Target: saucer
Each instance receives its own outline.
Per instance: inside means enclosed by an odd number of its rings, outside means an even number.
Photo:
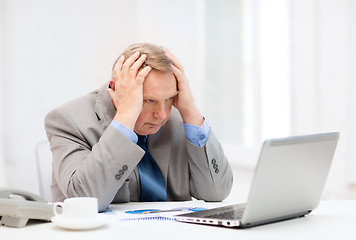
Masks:
[[[66,218],[60,215],[55,216],[51,218],[51,221],[58,226],[64,228],[74,230],[81,230],[97,228],[105,224],[107,219],[107,216],[103,214],[98,214],[94,219],[86,220],[75,220]]]

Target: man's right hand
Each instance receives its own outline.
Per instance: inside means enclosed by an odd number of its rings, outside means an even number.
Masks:
[[[146,55],[144,54],[140,55],[139,51],[131,55],[125,62],[125,56],[123,55],[121,56],[115,65],[113,71],[113,78],[110,83],[112,88],[107,90],[117,111],[114,120],[119,122],[129,128],[133,130],[136,122],[142,110],[143,100],[143,83],[146,77],[152,69],[151,67],[147,66],[140,70],[142,65],[146,59]]]

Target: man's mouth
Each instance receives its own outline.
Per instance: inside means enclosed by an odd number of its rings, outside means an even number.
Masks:
[[[160,127],[161,125],[161,123],[148,123],[148,125],[150,125],[152,127]]]

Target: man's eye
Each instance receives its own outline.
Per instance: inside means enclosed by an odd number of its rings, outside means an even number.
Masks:
[[[147,99],[146,102],[149,103],[153,103],[155,101],[151,99]]]

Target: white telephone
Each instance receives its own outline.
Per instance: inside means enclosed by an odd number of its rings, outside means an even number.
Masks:
[[[49,221],[53,216],[53,203],[49,203],[41,197],[29,192],[21,190],[6,188],[0,188],[0,225],[12,227],[22,227],[26,225],[29,219],[34,219],[38,220]]]

